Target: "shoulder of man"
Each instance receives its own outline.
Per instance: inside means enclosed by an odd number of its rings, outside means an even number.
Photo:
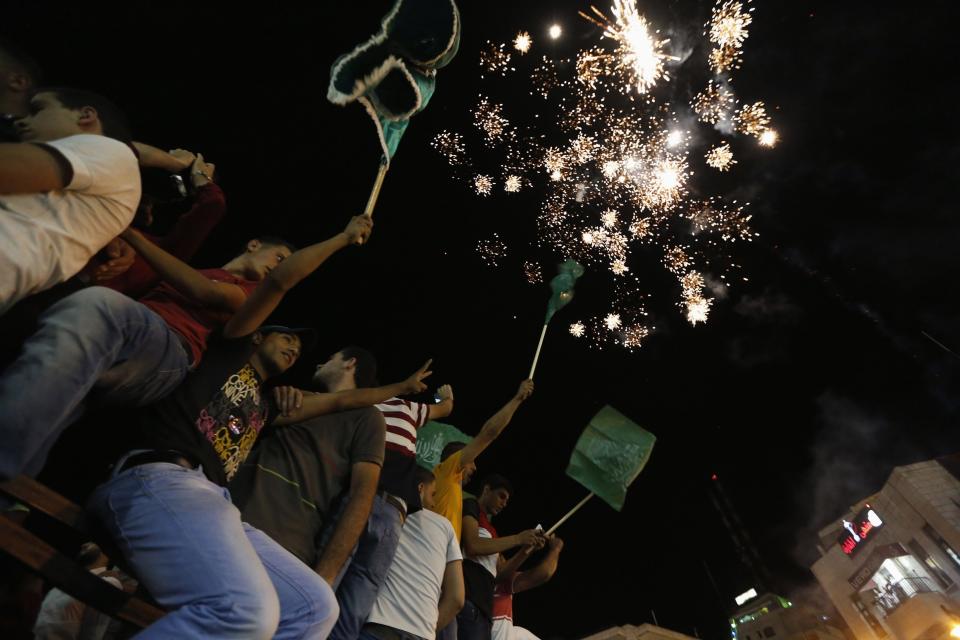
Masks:
[[[68,164],[71,169],[71,177],[67,185],[67,190],[86,191],[96,195],[117,195],[134,190],[139,200],[140,178],[138,162],[133,149],[127,144],[105,136],[90,134],[79,134],[39,144],[52,151]]]

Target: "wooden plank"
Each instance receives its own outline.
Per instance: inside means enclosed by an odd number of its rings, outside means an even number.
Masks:
[[[165,614],[162,610],[107,583],[49,545],[7,518],[0,516],[0,550],[15,558],[40,575],[53,585],[101,612],[141,628],[147,627]]]
[[[91,527],[88,517],[82,508],[33,479],[25,476],[21,475],[0,483],[0,491],[13,498],[27,505],[32,509],[41,512],[91,538]]]

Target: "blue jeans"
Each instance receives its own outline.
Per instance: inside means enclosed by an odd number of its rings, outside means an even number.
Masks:
[[[457,618],[454,617],[449,624],[437,632],[436,640],[457,640],[458,638]]]
[[[477,608],[475,604],[468,599],[457,616],[457,634],[458,640],[491,640],[492,628],[492,620]]]
[[[378,593],[385,580],[397,548],[403,523],[400,511],[378,494],[374,498],[370,515],[345,572],[339,582],[336,593],[340,608],[340,616],[330,636],[331,640],[356,640],[374,605]]]
[[[326,638],[338,615],[338,606],[331,587],[312,570],[262,532],[241,521],[240,513],[231,502],[227,490],[209,481],[200,470],[190,470],[168,462],[141,465],[119,473],[96,489],[87,508],[106,526],[138,578],[159,604],[171,612],[136,636],[143,639],[168,638],[267,639]]]
[[[85,398],[92,389],[109,404],[141,405],[156,401],[170,393],[184,378],[190,367],[190,359],[176,333],[170,329],[162,318],[143,305],[113,290],[92,286],[64,298],[42,314],[37,332],[26,341],[19,357],[0,376],[0,442],[0,479],[23,473],[34,476],[41,470],[52,447],[65,428],[81,415]]]

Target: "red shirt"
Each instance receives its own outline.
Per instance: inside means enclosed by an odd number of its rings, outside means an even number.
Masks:
[[[512,603],[512,586],[501,582],[495,587],[492,612],[492,620],[502,619],[513,620]]]
[[[145,234],[143,235],[156,245],[185,262],[189,262],[212,230],[222,219],[226,210],[224,192],[216,185],[211,183],[201,187],[198,191],[192,208],[178,219],[173,229],[165,236],[161,237]],[[145,259],[137,255],[131,267],[124,273],[102,284],[134,298],[138,298],[147,293],[160,282],[160,277]]]
[[[232,316],[230,312],[213,310],[187,298],[170,285],[163,282],[140,299],[140,302],[162,317],[169,327],[181,335],[189,343],[193,364],[198,363],[206,349],[207,341],[212,332],[224,326]],[[238,277],[221,268],[200,270],[199,273],[214,281],[237,285],[242,288],[247,296],[257,287],[259,283]]]

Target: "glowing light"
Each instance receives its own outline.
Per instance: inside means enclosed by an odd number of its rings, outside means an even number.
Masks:
[[[478,242],[477,250],[482,260],[490,267],[495,267],[499,265],[499,260],[506,256],[508,252],[507,246],[500,238],[498,234],[494,233],[490,238]]]
[[[515,175],[511,175],[506,178],[504,188],[505,192],[514,193],[519,192],[521,185],[521,178]]]
[[[771,147],[775,146],[779,139],[778,133],[772,129],[766,129],[760,134],[759,138],[759,142],[762,146]]]
[[[490,195],[493,183],[490,177],[480,174],[475,177],[474,182],[475,191],[479,195],[486,196]]]
[[[703,91],[696,95],[693,101],[692,106],[700,121],[710,124],[715,124],[720,121],[728,118],[734,104],[734,97],[724,84],[717,83],[711,80]]]
[[[513,70],[509,65],[511,58],[511,54],[506,51],[503,44],[495,44],[488,41],[485,50],[481,52],[480,61],[481,67],[487,71],[493,73],[498,73],[502,76],[505,76],[507,72]]]
[[[561,26],[557,24],[553,24],[549,29],[549,34],[550,38],[554,39],[558,39],[562,34],[562,30]]]
[[[699,323],[705,323],[707,320],[712,300],[700,297],[687,300],[687,319],[691,325],[695,325]]]
[[[525,278],[529,284],[537,284],[543,282],[542,271],[539,264],[528,261],[524,263],[524,274]]]
[[[709,30],[709,37],[711,41],[721,47],[731,47],[739,49],[748,35],[747,27],[752,23],[752,16],[748,13],[744,12],[742,4],[738,1],[728,0],[721,5],[714,7]]]
[[[523,31],[518,33],[513,42],[514,49],[525,55],[530,49],[532,44],[532,40],[528,32]]]
[[[675,147],[679,145],[683,142],[684,137],[684,133],[678,130],[674,130],[669,133],[666,139],[666,143],[668,147]]]
[[[736,112],[733,119],[734,128],[739,132],[755,136],[760,137],[769,129],[770,119],[766,112],[764,104],[761,100],[752,104],[746,105]]]
[[[594,237],[593,233],[589,231],[585,231],[582,235],[582,239],[585,244],[590,245],[594,244]]]
[[[612,331],[618,329],[622,323],[621,319],[620,314],[610,313],[605,317],[604,322],[607,328]]]
[[[955,624],[951,629],[950,633],[951,637],[956,638],[960,638],[960,624]]]
[[[622,275],[628,271],[629,269],[626,264],[623,260],[615,260],[611,266],[611,271],[616,275]]]
[[[643,341],[650,335],[650,330],[648,327],[641,325],[634,325],[627,328],[624,333],[623,346],[631,350],[641,347]]]
[[[612,228],[617,224],[618,216],[617,212],[613,210],[606,210],[601,214],[601,218],[603,223],[605,227]]]
[[[709,150],[705,156],[706,163],[710,166],[722,172],[729,170],[731,166],[737,162],[733,157],[731,149],[728,143],[725,142],[720,145]]]
[[[570,325],[569,330],[570,334],[578,338],[583,336],[585,331],[585,327],[583,323],[579,322],[576,322]]]

